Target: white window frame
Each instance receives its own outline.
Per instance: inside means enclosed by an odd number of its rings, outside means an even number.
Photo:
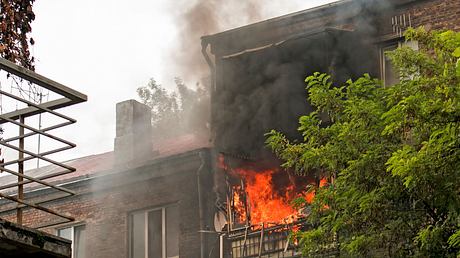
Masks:
[[[385,52],[392,50],[396,47],[396,48],[400,47],[400,46],[399,42],[393,42],[391,43],[385,44],[384,46],[380,47],[380,68],[381,78],[383,82],[384,87],[387,87],[386,82],[386,77],[385,79],[386,71],[386,61]]]
[[[381,45],[380,50],[380,57],[379,55],[380,63],[380,72],[384,87],[387,87],[385,80],[385,76],[386,72],[385,69],[386,65],[385,52],[395,48],[399,48],[404,46],[408,46],[414,50],[419,50],[419,46],[418,41],[413,41],[397,40],[399,41],[394,41],[385,43]]]
[[[154,208],[133,211],[128,214],[128,221],[129,219],[128,228],[128,232],[129,258],[133,258],[132,255],[132,239],[133,235],[132,228],[132,217],[134,213],[144,213],[145,225],[144,230],[145,248],[144,252],[145,254],[145,258],[148,258],[149,241],[148,240],[148,213],[153,211],[157,211],[161,210],[162,222],[162,258],[167,258],[167,250],[166,227],[166,209],[170,207],[174,207],[179,208],[177,204],[168,205]]]
[[[74,242],[75,234],[75,227],[84,226],[86,231],[86,224],[84,223],[80,223],[78,224],[74,224],[61,227],[55,229],[55,235],[60,237],[59,235],[59,231],[62,230],[70,228],[71,230],[71,240],[70,238],[71,244],[71,248],[72,252],[71,257],[74,257],[75,253],[74,255],[75,248],[74,247],[75,240]],[[85,247],[86,249],[86,246]]]

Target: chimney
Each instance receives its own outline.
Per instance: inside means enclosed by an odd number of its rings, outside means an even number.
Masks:
[[[114,152],[115,156],[114,165],[122,165],[127,166],[149,160],[153,157],[152,146],[151,110],[149,107],[134,100],[128,100],[116,104],[116,137],[114,143]]]

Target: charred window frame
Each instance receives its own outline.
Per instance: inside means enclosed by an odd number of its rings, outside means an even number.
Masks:
[[[380,68],[381,78],[383,82],[385,87],[393,85],[400,82],[400,76],[395,69],[391,61],[386,52],[395,50],[400,47],[406,46],[418,51],[418,41],[411,41],[395,40],[388,42],[382,43],[380,49]]]
[[[131,212],[128,216],[129,222],[128,239],[129,237],[129,258],[179,258],[179,212],[178,205],[175,204],[161,207],[141,210]]]
[[[72,249],[72,258],[86,258],[86,225],[84,224],[78,224],[76,225],[75,225],[59,228],[56,229],[56,235],[58,236],[72,241],[71,247]]]

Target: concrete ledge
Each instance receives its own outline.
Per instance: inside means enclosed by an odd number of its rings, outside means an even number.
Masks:
[[[0,257],[5,258],[29,258],[33,257],[48,258],[71,258],[71,241],[33,229],[22,226],[0,219]]]

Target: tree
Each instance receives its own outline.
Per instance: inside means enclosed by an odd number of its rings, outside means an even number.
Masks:
[[[29,43],[32,45],[35,44],[33,38],[29,38],[28,34],[31,32],[31,24],[35,17],[32,7],[34,0],[0,0],[0,56],[1,56],[8,60],[16,63],[30,70],[34,70],[34,58],[30,56]]]
[[[195,89],[190,88],[179,78],[175,78],[176,91],[171,92],[167,91],[164,87],[157,83],[154,79],[150,79],[149,83],[145,86],[137,88],[138,95],[143,103],[149,106],[152,110],[152,123],[154,136],[163,137],[171,137],[183,134],[193,133],[196,134],[202,134],[206,132],[207,128],[209,110],[209,92],[206,86],[202,86],[198,83]]]
[[[449,31],[439,31],[427,32],[421,28],[409,30],[406,34],[407,40],[417,40],[421,47],[419,52],[403,46],[389,54],[400,75],[401,80],[398,84],[385,88],[380,81],[366,75],[354,81],[349,80],[346,85],[334,87],[329,75],[316,73],[306,79],[309,101],[316,107],[316,111],[299,118],[299,130],[304,136],[303,142],[291,142],[280,132],[272,131],[267,136],[267,143],[279,158],[284,161],[283,166],[296,169],[299,174],[316,174],[330,179],[330,184],[324,187],[313,187],[316,193],[308,219],[313,229],[296,232],[293,236],[299,239],[304,254],[309,255],[329,249],[333,246],[344,256],[389,256],[456,257],[460,252],[460,33]],[[330,122],[322,122],[318,114],[328,114]]]

